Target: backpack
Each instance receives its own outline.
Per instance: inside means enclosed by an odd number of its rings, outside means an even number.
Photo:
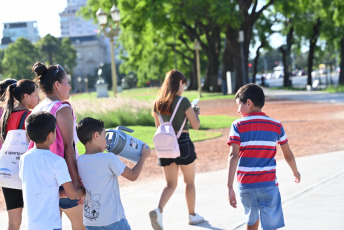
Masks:
[[[19,163],[21,155],[27,151],[28,141],[25,129],[22,129],[27,115],[29,111],[25,111],[21,117],[19,124],[18,129],[8,131],[4,142],[0,151],[0,186],[3,187],[15,189],[22,189],[22,182],[19,176]]]
[[[181,97],[178,102],[176,106],[170,119],[170,121],[164,122],[160,114],[158,113],[159,118],[160,122],[160,126],[157,129],[153,138],[153,144],[154,142],[156,152],[159,158],[176,158],[180,156],[180,151],[178,141],[177,139],[180,137],[181,133],[186,121],[186,117],[180,129],[176,135],[174,129],[172,125],[172,122],[177,111],[181,101],[182,101],[183,97]]]
[[[54,142],[50,147],[50,151],[59,156],[63,158],[64,158],[64,144],[62,136],[59,129],[57,125],[56,126],[56,138]],[[61,101],[56,103],[55,103],[50,111],[50,113],[56,117],[56,113],[61,104],[69,104],[70,106],[69,102],[65,101]],[[34,147],[34,142],[30,141],[28,149],[30,149]]]

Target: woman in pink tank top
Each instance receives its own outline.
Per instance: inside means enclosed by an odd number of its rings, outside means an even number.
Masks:
[[[37,76],[35,80],[37,81],[46,98],[34,109],[32,113],[39,111],[46,111],[51,112],[55,104],[60,104],[59,108],[55,108],[55,115],[57,123],[57,130],[59,130],[63,143],[63,153],[54,153],[65,158],[73,184],[76,188],[80,188],[81,185],[76,164],[76,142],[74,138],[75,134],[75,119],[72,108],[69,104],[61,103],[69,99],[69,93],[71,89],[70,80],[65,70],[59,64],[47,66],[37,61],[32,68],[32,70],[35,74]],[[77,200],[71,200],[67,198],[60,198],[60,207],[70,220],[74,230],[84,230],[85,228],[83,224],[83,205]]]

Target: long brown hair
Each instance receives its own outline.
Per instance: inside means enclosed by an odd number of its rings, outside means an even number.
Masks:
[[[24,79],[22,80],[21,80],[16,83],[14,83],[7,87],[6,91],[3,106],[4,104],[4,110],[1,118],[0,129],[0,136],[2,143],[5,140],[7,133],[6,131],[7,129],[8,120],[10,116],[14,109],[15,103],[15,102],[19,102],[24,98],[24,94],[26,94],[30,95],[35,91],[38,86],[35,82],[31,80]]]
[[[166,76],[164,81],[157,95],[155,102],[155,107],[157,111],[161,114],[165,114],[170,115],[171,113],[170,109],[173,102],[179,90],[179,85],[181,80],[184,85],[187,81],[184,75],[180,71],[173,69],[166,73]]]

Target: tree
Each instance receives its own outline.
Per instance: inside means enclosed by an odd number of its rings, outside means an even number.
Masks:
[[[15,42],[9,45],[5,50],[4,57],[2,61],[2,66],[5,79],[6,78],[24,79],[30,78],[32,74],[31,68],[33,64],[38,58],[38,49],[32,45],[30,41],[24,38],[18,38]]]
[[[48,62],[48,64],[52,65],[57,62],[56,61],[57,54],[59,51],[61,44],[59,40],[53,36],[49,34],[47,34],[47,35],[39,40],[36,44],[37,48],[39,48],[40,51],[42,55],[44,62]]]
[[[227,24],[225,30],[226,40],[222,63],[223,63],[222,79],[225,79],[227,70],[228,71],[234,72],[235,78],[235,90],[239,89],[244,83],[248,83],[248,60],[250,43],[253,36],[253,28],[255,24],[259,18],[266,9],[273,4],[274,0],[265,1],[262,6],[262,7],[258,9],[258,0],[254,1],[250,0],[250,1],[232,1],[228,4],[231,4],[230,11],[227,11],[232,17],[237,18]],[[239,43],[238,39],[239,35],[239,31],[242,31],[244,36],[243,47],[243,52],[241,52]]]
[[[73,70],[77,63],[76,62],[77,56],[76,51],[70,39],[68,38],[63,38],[60,43],[57,54],[56,55],[56,63],[58,63],[62,65],[69,74],[73,75]]]

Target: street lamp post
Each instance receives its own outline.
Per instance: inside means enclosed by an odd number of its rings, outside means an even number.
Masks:
[[[197,76],[198,86],[199,98],[203,97],[202,96],[201,89],[201,84],[200,67],[200,61],[199,54],[200,44],[198,40],[196,39],[195,38],[194,45],[196,56],[196,62]]]
[[[85,88],[85,92],[88,92],[88,78],[86,77],[84,78]]]
[[[77,78],[78,84],[78,92],[81,93],[81,84],[82,78],[80,77]]]
[[[108,25],[107,22],[107,18],[108,16],[100,7],[96,14],[99,23],[103,30],[104,35],[110,39],[111,55],[111,62],[112,82],[114,95],[118,94],[117,93],[117,81],[116,66],[115,62],[114,43],[114,36],[118,36],[119,30],[120,13],[118,8],[113,5],[111,9],[111,15],[112,19],[115,23],[115,28],[112,28],[112,24]]]
[[[239,31],[239,36],[238,40],[240,44],[241,56],[242,72],[242,76],[244,86],[247,82],[246,81],[246,70],[245,66],[244,49],[244,31],[242,30]]]

